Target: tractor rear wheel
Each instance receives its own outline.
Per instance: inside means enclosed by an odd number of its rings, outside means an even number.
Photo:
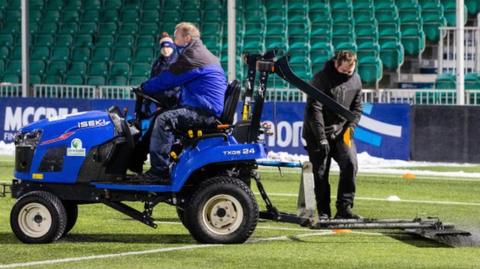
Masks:
[[[67,215],[64,207],[60,199],[56,196],[50,193],[43,191],[34,191],[25,194],[19,198],[11,210],[10,219],[11,228],[18,239],[25,243],[49,243],[58,240],[63,234],[65,230],[67,222]]]
[[[187,227],[194,238],[201,243],[228,244],[245,242],[253,232],[257,224],[259,212],[255,198],[251,190],[244,182],[239,179],[227,177],[216,177],[207,180],[201,183],[185,208],[184,216]]]

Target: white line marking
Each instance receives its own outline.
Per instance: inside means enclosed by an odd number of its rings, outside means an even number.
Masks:
[[[207,245],[190,245],[178,247],[164,248],[139,251],[128,252],[112,254],[95,255],[89,256],[68,258],[49,260],[38,261],[21,263],[16,263],[0,265],[0,268],[11,268],[32,266],[45,265],[73,262],[89,260],[102,259],[137,255],[141,255],[157,253],[170,252],[180,250],[186,250],[202,248],[213,247],[218,247],[223,245]]]
[[[472,202],[467,202],[445,201],[441,201],[419,200],[405,200],[403,199],[399,201],[391,201],[385,198],[360,197],[356,197],[354,198],[358,200],[377,201],[385,201],[395,203],[403,203],[401,202],[409,203],[413,203],[434,204],[455,205],[480,206],[480,203]],[[268,193],[269,196],[291,197],[298,197],[298,195],[297,194],[289,193]],[[260,193],[255,192],[256,195],[260,195]],[[337,197],[333,196],[330,198],[334,199]]]

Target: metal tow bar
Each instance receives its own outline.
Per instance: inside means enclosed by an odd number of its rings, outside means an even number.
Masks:
[[[6,197],[6,193],[7,194],[11,193],[11,184],[5,183],[0,183],[0,197]]]

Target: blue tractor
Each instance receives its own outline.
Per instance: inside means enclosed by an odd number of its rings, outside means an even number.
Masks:
[[[444,225],[438,220],[378,220],[374,219],[352,220],[341,220],[335,219],[316,222],[310,218],[280,212],[272,205],[256,171],[258,166],[269,163],[258,159],[266,157],[263,141],[259,139],[260,133],[268,134],[268,127],[260,124],[268,75],[274,73],[321,102],[329,109],[348,120],[353,120],[354,115],[347,109],[316,88],[295,76],[288,64],[288,56],[274,61],[275,50],[262,54],[244,54],[244,60],[249,68],[241,118],[233,125],[233,120],[240,94],[240,85],[237,80],[230,83],[226,93],[224,111],[220,121],[215,126],[191,126],[185,130],[176,130],[178,139],[170,155],[174,162],[170,169],[171,180],[169,184],[158,184],[136,180],[134,175],[141,174],[147,154],[151,128],[149,124],[159,114],[158,110],[151,110],[151,104],[160,102],[136,89],[135,117],[131,119],[116,106],[106,111],[89,111],[37,121],[21,129],[15,137],[16,150],[14,179],[10,187],[12,195],[17,200],[11,211],[10,221],[13,232],[20,241],[27,243],[47,243],[56,241],[67,234],[75,225],[78,214],[78,206],[83,204],[102,203],[151,227],[156,227],[152,214],[154,207],[162,202],[175,206],[180,220],[199,243],[241,243],[247,240],[253,232],[259,218],[298,224],[315,229],[353,228],[364,229],[412,229],[414,233],[431,238],[450,235],[469,235],[469,233],[452,229],[453,225]],[[266,207],[265,211],[259,212],[258,204],[250,188],[252,178],[256,184]],[[124,202],[142,202],[145,210],[139,211]],[[253,90],[258,70],[259,86],[255,95]],[[276,162],[275,166],[290,165]]]

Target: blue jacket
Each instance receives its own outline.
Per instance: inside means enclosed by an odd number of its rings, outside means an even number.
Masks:
[[[219,61],[203,44],[200,40],[194,40],[189,44],[179,56],[176,62],[171,65],[169,69],[150,79],[143,84],[143,91],[148,94],[157,94],[178,86],[182,86],[180,105],[182,106],[200,109],[213,115],[219,118],[223,111],[225,94],[227,86],[227,82],[225,73],[221,66]]]

